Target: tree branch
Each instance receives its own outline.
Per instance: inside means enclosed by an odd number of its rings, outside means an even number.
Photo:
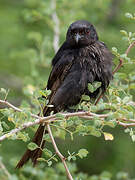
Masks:
[[[126,128],[129,127],[135,127],[135,123],[125,123],[118,121],[117,120],[117,124],[122,126]]]
[[[120,58],[119,63],[114,70],[113,73],[114,74],[120,69],[123,64],[123,60],[124,62],[123,58]],[[129,46],[125,52],[126,56],[127,54],[127,57],[130,51],[135,45],[135,41],[133,41]]]
[[[57,155],[59,156],[61,160],[64,165],[66,172],[67,175],[69,180],[73,180],[72,175],[71,175],[66,163],[65,158],[61,153],[58,148],[56,144],[53,136],[52,133],[49,123],[47,125],[48,132],[51,139],[52,143]]]
[[[44,117],[41,117],[37,115],[31,113],[31,117],[36,118],[35,121],[31,122],[28,122],[23,124],[19,127],[12,130],[8,133],[3,135],[0,137],[0,141],[2,141],[7,138],[25,129],[33,126],[37,124],[41,124],[46,122],[50,123],[48,122],[53,122],[57,120],[58,120],[57,115],[57,114],[52,115]],[[108,114],[97,114],[89,112],[76,112],[72,113],[61,113],[65,119],[69,118],[70,117],[76,116],[81,117],[83,118],[92,120],[94,118],[92,117],[97,117],[101,119],[102,121],[105,117],[106,118],[110,115]],[[22,112],[24,111],[18,108],[6,101],[2,100],[0,100],[0,104],[2,104],[6,105],[14,110],[15,111]],[[131,123],[125,124],[127,123],[118,122],[118,124],[125,127],[130,126],[135,126],[135,123]],[[120,119],[122,118],[118,119],[119,120],[131,122],[134,122],[135,120],[131,119],[132,120],[128,119],[130,120],[123,118],[125,119]]]

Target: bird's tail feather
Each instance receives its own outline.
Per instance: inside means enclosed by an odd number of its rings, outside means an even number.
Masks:
[[[37,163],[37,159],[40,158],[42,154],[42,150],[44,146],[45,142],[45,140],[43,140],[43,137],[44,133],[48,133],[45,129],[45,125],[40,125],[37,130],[32,140],[32,142],[36,143],[40,148],[38,148],[32,151],[28,149],[26,151],[21,159],[18,163],[16,167],[17,168],[21,168],[30,158],[32,161],[34,167]]]

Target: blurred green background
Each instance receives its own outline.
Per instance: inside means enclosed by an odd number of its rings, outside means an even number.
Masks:
[[[60,46],[64,40],[68,26],[75,20],[84,19],[90,21],[96,27],[100,40],[105,42],[110,49],[113,47],[117,47],[120,52],[124,53],[127,45],[122,39],[120,32],[121,28],[128,31],[134,31],[135,27],[135,24],[125,17],[125,12],[135,13],[135,0],[63,0],[56,0],[56,9],[53,9],[51,3],[54,1],[48,0],[0,0],[0,88],[2,87],[10,90],[8,100],[18,107],[23,99],[27,99],[28,95],[25,91],[30,91],[32,88],[45,86],[50,70],[51,60],[55,53],[53,46],[54,30],[55,24],[52,19],[52,14],[56,11],[59,21],[59,39],[60,37],[59,46]],[[105,170],[110,171],[113,175],[120,171],[128,172],[131,177],[135,177],[135,144],[131,141],[130,137],[123,133],[123,128],[118,128],[114,130],[110,129],[109,131],[115,136],[114,141],[110,142],[104,141],[104,138],[88,137],[76,137],[73,142],[67,139],[66,142],[58,139],[58,144],[62,152],[69,150],[72,152],[77,150],[82,147],[86,148],[89,152],[88,158],[81,160],[77,160],[78,172],[84,172],[90,175],[94,174],[98,174]],[[0,154],[3,158],[3,162],[6,166],[10,173],[16,174],[17,173],[14,169],[13,162],[17,162],[23,153],[26,147],[26,143],[19,141],[9,141],[5,140],[0,147]],[[133,55],[135,56],[134,52],[132,51]],[[33,179],[32,177],[28,179]]]

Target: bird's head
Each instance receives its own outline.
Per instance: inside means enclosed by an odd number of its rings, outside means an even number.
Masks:
[[[78,20],[80,21],[77,21],[71,24],[68,29],[66,37],[66,41],[71,45],[73,46],[77,46],[81,47],[82,46],[86,46],[95,42],[98,40],[98,36],[96,31],[93,25],[87,21],[83,20]]]

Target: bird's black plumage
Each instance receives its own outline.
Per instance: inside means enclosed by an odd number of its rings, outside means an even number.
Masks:
[[[49,103],[54,105],[53,109],[44,107],[44,116],[48,116],[52,109],[55,113],[68,108],[69,106],[78,104],[80,100],[82,95],[85,94],[90,96],[96,98],[99,92],[99,89],[102,89],[104,92],[108,86],[110,81],[112,78],[112,55],[104,43],[99,41],[97,33],[93,25],[87,21],[81,20],[82,21],[77,21],[71,24],[67,32],[66,39],[52,61],[52,70],[49,77],[48,81],[47,88],[51,90],[51,94],[49,97]],[[33,151],[27,150],[23,157],[18,164],[17,167],[21,167],[25,163],[31,158],[34,164],[36,164],[37,160],[41,155],[41,149],[37,149]],[[44,133],[44,126],[40,125],[33,139],[33,141],[39,146],[43,147],[45,142],[46,141],[42,141],[42,137]],[[101,82],[101,87],[91,94],[88,90],[88,83],[94,83],[92,82],[97,81]]]

